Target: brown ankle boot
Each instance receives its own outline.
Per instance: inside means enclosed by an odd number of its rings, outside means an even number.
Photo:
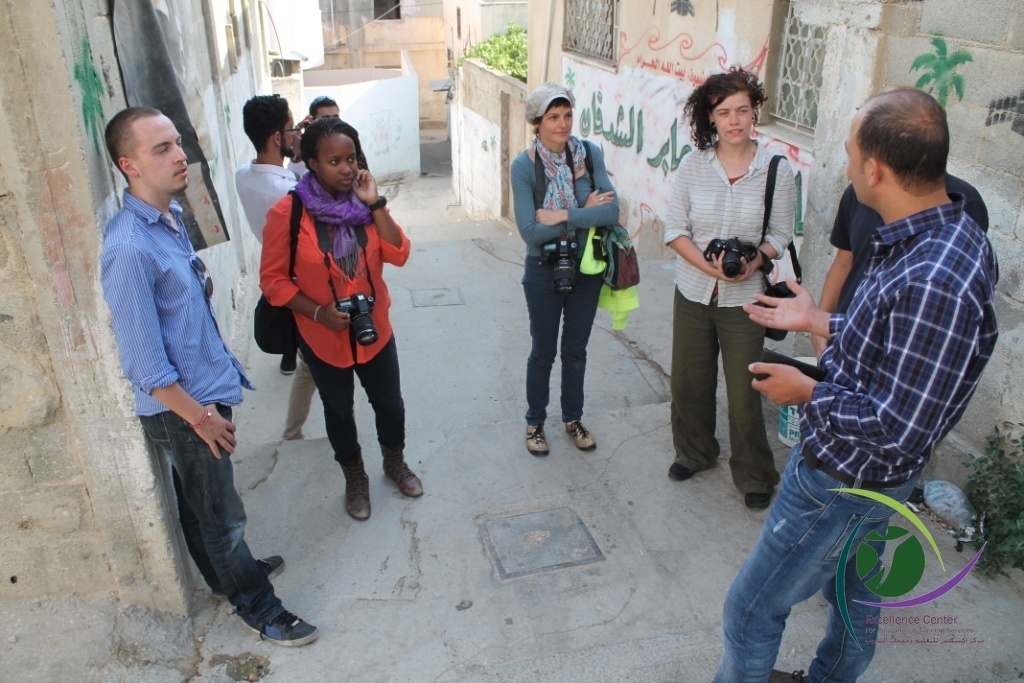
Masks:
[[[362,458],[360,457],[353,460],[340,463],[346,480],[345,497],[346,511],[352,518],[363,521],[369,518],[371,512],[368,477],[364,469]]]
[[[383,467],[385,475],[396,483],[399,489],[405,496],[416,497],[423,495],[423,488],[420,480],[408,467],[404,459],[404,444],[394,447],[388,447],[382,446],[384,461]]]

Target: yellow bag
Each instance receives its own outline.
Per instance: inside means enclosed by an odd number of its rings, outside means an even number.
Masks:
[[[598,259],[595,255],[594,244],[597,228],[593,227],[588,230],[582,255],[580,261],[580,273],[589,275],[602,274],[606,271],[606,262]]]

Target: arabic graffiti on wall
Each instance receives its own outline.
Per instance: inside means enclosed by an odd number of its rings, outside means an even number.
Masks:
[[[694,48],[694,38],[690,33],[680,32],[667,41],[661,42],[661,33],[658,28],[652,27],[639,39],[632,43],[626,31],[620,32],[618,67],[631,66],[675,77],[695,87],[703,83],[708,74],[727,70],[730,64],[739,60],[731,57],[728,48],[721,42],[715,41],[702,48]],[[744,69],[760,75],[766,60],[768,49],[767,35],[760,49],[752,58],[742,65]]]
[[[617,78],[610,78],[607,73],[565,57],[563,73],[565,84],[572,84],[576,98],[576,134],[602,148],[608,169],[623,208],[624,222],[634,239],[640,234],[651,233],[653,239],[660,240],[663,226],[662,217],[666,215],[673,182],[671,177],[685,156],[693,150],[689,126],[683,117],[683,105],[695,86],[671,76],[662,76],[644,68],[624,67]],[[784,154],[797,174],[798,200],[795,230],[802,235],[805,198],[802,191],[812,159],[808,151],[761,133],[761,140],[772,154]]]
[[[1011,121],[1011,131],[1024,136],[1024,89],[1019,94],[1007,96],[990,102],[988,108],[988,113],[985,123],[986,127]]]

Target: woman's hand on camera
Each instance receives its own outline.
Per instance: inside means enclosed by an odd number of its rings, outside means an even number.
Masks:
[[[537,209],[535,213],[535,221],[550,227],[558,226],[568,221],[568,210],[563,210]]]
[[[589,208],[597,206],[605,206],[613,202],[615,198],[615,192],[612,190],[603,192],[596,191],[591,193],[588,197],[584,208]]]
[[[337,310],[332,306],[321,306],[316,316],[316,321],[334,331],[343,331],[348,329],[350,324],[350,315]]]
[[[356,181],[353,186],[353,191],[358,199],[366,205],[370,205],[377,201],[380,196],[373,175],[366,169],[360,169],[357,174]]]

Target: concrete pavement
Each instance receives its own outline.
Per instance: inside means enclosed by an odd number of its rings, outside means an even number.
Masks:
[[[423,498],[405,499],[382,474],[371,411],[357,388],[357,418],[371,485],[372,517],[359,523],[343,512],[343,478],[327,443],[317,398],[302,441],[280,442],[290,378],[278,374],[277,359],[248,348],[247,365],[259,389],[238,410],[237,482],[249,513],[248,541],[255,554],[284,554],[288,567],[274,582],[287,608],[321,627],[319,642],[292,651],[262,642],[199,585],[198,656],[186,662],[160,651],[161,637],[182,639],[180,626],[126,620],[100,597],[77,600],[80,623],[59,628],[86,663],[69,677],[62,651],[41,652],[0,669],[0,681],[65,679],[221,682],[234,680],[477,683],[533,682],[694,682],[710,680],[719,659],[722,599],[759,531],[766,513],[747,511],[729,476],[724,396],[720,396],[718,430],[725,453],[719,467],[680,484],[665,476],[672,457],[668,404],[672,263],[662,259],[642,262],[641,304],[623,333],[612,332],[609,313],[599,310],[589,348],[585,422],[599,441],[595,452],[577,452],[557,423],[558,367],[553,374],[554,419],[548,425],[551,456],[532,458],[524,448],[524,375],[530,335],[520,286],[523,243],[504,226],[461,218],[442,170],[387,189],[393,214],[414,240],[408,266],[387,269],[408,416],[407,459],[425,485]],[[1019,570],[1010,578],[971,577],[936,603],[904,613],[952,616],[982,644],[883,644],[864,681],[1013,681],[1024,675],[1024,591]],[[826,603],[818,596],[794,608],[782,645],[779,668],[806,669],[823,629]],[[952,539],[932,523],[948,572],[929,565],[922,585],[937,585],[961,568],[969,556],[954,552]],[[18,615],[23,633],[68,614],[41,603]],[[776,408],[766,403],[766,418],[780,471],[789,451],[775,436]],[[117,619],[135,625],[126,639]]]

